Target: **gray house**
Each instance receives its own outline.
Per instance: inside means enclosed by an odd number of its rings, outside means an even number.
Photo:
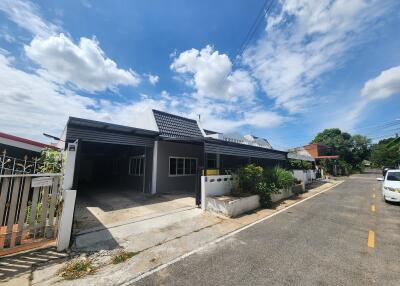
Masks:
[[[197,121],[179,116],[159,111],[153,109],[151,117],[157,130],[142,129],[78,118],[70,117],[63,134],[62,139],[65,143],[78,142],[77,156],[75,165],[74,184],[78,192],[90,192],[98,187],[107,188],[114,192],[119,188],[129,189],[133,192],[141,192],[151,194],[176,192],[199,193],[200,189],[200,176],[211,169],[222,174],[229,170],[234,169],[248,163],[256,163],[266,167],[286,164],[288,153],[272,149],[268,142],[257,137],[230,137],[221,133],[201,129]]]

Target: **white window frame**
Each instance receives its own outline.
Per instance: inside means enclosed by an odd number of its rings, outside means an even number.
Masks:
[[[168,176],[171,177],[177,177],[192,176],[196,176],[198,169],[198,158],[192,157],[187,157],[173,156],[169,156],[168,163]],[[170,171],[171,159],[177,159],[175,160],[182,159],[183,159],[183,174],[177,174],[177,171],[178,165],[176,160],[175,174],[171,174]],[[187,159],[191,160],[195,160],[196,164],[195,174],[186,174],[185,171],[185,163]]]
[[[129,161],[128,174],[131,176],[136,176],[140,177],[144,175],[145,161],[145,156],[143,155],[140,155],[136,156],[131,156],[129,157]],[[137,161],[135,160],[139,160],[139,165],[138,172],[136,172],[135,173],[136,168],[132,171],[134,171],[132,174],[131,171],[131,165],[133,161]],[[143,166],[143,168],[140,167]]]

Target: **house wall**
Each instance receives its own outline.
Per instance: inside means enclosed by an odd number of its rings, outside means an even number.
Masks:
[[[179,192],[191,192],[195,193],[196,187],[200,183],[197,175],[173,176],[169,176],[169,157],[172,156],[197,158],[197,170],[203,166],[203,148],[199,145],[178,143],[172,142],[158,141],[157,160],[157,168],[156,193]]]
[[[78,177],[79,181],[78,185],[82,188],[89,188],[98,185],[102,187],[122,187],[132,189],[132,191],[147,192],[151,190],[150,186],[152,171],[152,147],[105,144],[89,142],[80,142],[82,148],[80,154]],[[139,176],[129,175],[129,161],[131,156],[145,155],[145,184],[143,189],[143,176]]]
[[[12,157],[23,160],[26,154],[28,156],[28,160],[32,160],[35,157],[40,157],[40,150],[38,151],[34,151],[5,144],[0,143],[0,156],[2,156],[4,151],[6,151],[6,156],[11,157]]]
[[[316,144],[311,144],[304,146],[304,148],[311,156],[315,158],[319,156],[321,156],[330,155],[330,151],[331,151],[329,147],[322,144],[320,144],[314,143]]]

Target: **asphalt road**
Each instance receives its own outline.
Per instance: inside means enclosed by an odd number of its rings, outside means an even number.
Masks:
[[[393,205],[383,202],[380,190],[380,183],[375,180],[377,174],[364,174],[348,179],[337,187],[293,207],[275,216],[169,266],[139,281],[134,285],[342,285],[400,285],[400,205]],[[370,232],[374,233],[374,240]]]

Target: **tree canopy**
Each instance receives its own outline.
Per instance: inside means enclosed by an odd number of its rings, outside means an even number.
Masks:
[[[339,165],[344,169],[350,172],[352,170],[358,170],[362,169],[362,161],[369,158],[371,140],[364,136],[358,134],[354,135],[344,132],[337,128],[329,128],[331,129],[326,129],[316,135],[312,142],[313,143],[321,143],[331,148],[333,155],[339,155]]]
[[[384,167],[382,166],[395,167],[400,164],[400,137],[398,138],[391,138],[385,139],[380,141],[372,147],[370,159],[371,163],[376,167]]]

